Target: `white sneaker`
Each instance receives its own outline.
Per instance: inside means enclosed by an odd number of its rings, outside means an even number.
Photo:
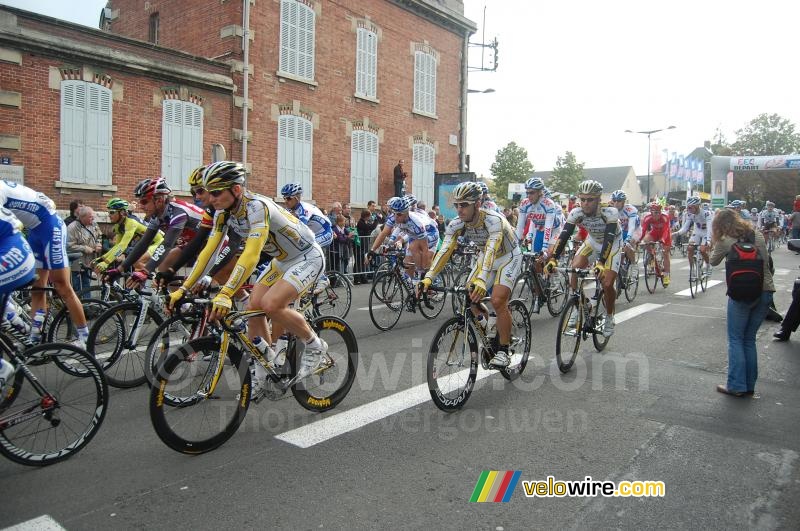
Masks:
[[[324,356],[327,352],[328,346],[326,342],[320,338],[321,347],[315,348],[306,347],[302,355],[300,365],[297,374],[298,379],[303,379],[311,375],[323,365]]]
[[[503,351],[498,351],[495,355],[489,362],[489,365],[495,367],[508,367],[510,361],[509,357],[507,353]]]
[[[13,378],[15,370],[13,365],[9,362],[4,359],[0,359],[0,397],[4,396],[7,385],[7,383],[10,383]]]
[[[603,336],[607,338],[611,337],[614,333],[615,326],[614,315],[607,315],[605,321],[603,331]]]

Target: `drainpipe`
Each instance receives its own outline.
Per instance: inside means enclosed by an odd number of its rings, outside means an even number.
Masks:
[[[243,59],[244,63],[243,68],[243,94],[242,117],[242,164],[247,165],[248,131],[248,122],[249,68],[249,42],[250,32],[249,28],[250,8],[250,0],[243,0]]]
[[[460,137],[460,143],[459,171],[464,173],[466,166],[467,125],[467,96],[468,82],[467,78],[468,74],[468,47],[469,33],[465,32],[463,40],[462,51],[461,78],[461,90]]]

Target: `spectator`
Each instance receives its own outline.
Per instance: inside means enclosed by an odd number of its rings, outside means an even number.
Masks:
[[[381,205],[379,210],[376,210],[376,220],[379,225],[383,225],[388,217],[388,208],[385,203]]]
[[[394,195],[401,198],[404,194],[405,186],[405,181],[407,177],[407,171],[406,173],[403,167],[404,163],[402,159],[398,161],[398,164],[394,168],[393,172],[394,178]]]
[[[792,239],[800,239],[800,204],[796,204],[793,213],[789,217],[788,221],[791,225],[792,229],[791,236]]]
[[[377,218],[379,213],[376,208],[376,202],[372,200],[370,200],[367,204],[367,210],[369,213],[372,220],[372,221],[376,221]]]
[[[77,218],[67,227],[67,251],[70,258],[72,288],[77,292],[90,286],[91,278],[89,269],[93,261],[102,249],[102,238],[99,228],[94,222],[94,212],[89,206],[78,206],[75,213]],[[85,265],[87,269],[82,269],[81,265]]]
[[[76,212],[79,206],[85,205],[81,199],[77,199],[70,202],[69,207],[69,215],[64,220],[65,226],[69,227],[68,226],[77,219]]]
[[[425,202],[423,201],[418,201],[416,207],[418,211],[425,212],[427,211],[427,207]]]
[[[337,217],[341,214],[342,206],[340,202],[333,202],[330,207],[327,214],[332,226],[336,225],[336,221]]]
[[[371,279],[371,275],[367,274],[368,269],[365,266],[365,253],[370,248],[371,242],[370,235],[377,225],[375,217],[371,214],[369,210],[363,210],[357,226],[357,230],[360,240],[359,244],[355,247],[354,266],[354,284],[368,283]],[[372,203],[374,208],[374,201]]]
[[[436,219],[438,227],[440,238],[440,243],[444,238],[446,227],[446,225],[445,220],[442,214],[438,214]]]
[[[331,253],[331,267],[336,271],[345,275],[349,258],[350,238],[347,232],[345,224],[345,218],[341,214],[336,217],[336,224],[332,226],[333,230],[334,239],[333,243],[330,247]]]
[[[754,231],[747,221],[742,219],[737,211],[725,207],[715,215],[712,224],[712,249],[710,255],[710,265],[719,265],[727,255],[732,245],[740,239],[748,239],[753,238],[764,262],[763,271],[763,293],[753,303],[728,299],[727,308],[728,370],[727,383],[716,387],[718,392],[738,397],[753,395],[757,374],[757,361],[756,334],[773,300],[774,285],[764,238],[760,231]]]

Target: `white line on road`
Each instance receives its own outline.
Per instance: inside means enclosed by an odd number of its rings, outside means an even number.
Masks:
[[[365,306],[367,307],[362,307],[356,309],[359,311],[367,311],[369,310],[369,306]]]
[[[675,295],[682,296],[687,296],[691,297],[691,292],[690,287],[686,289],[675,293]],[[722,281],[718,280],[709,280],[707,285],[707,289],[708,289],[718,284],[722,283]]]
[[[788,269],[780,268],[776,268],[774,274],[774,275],[778,275],[781,276],[789,274],[792,270]]]
[[[386,397],[328,417],[301,427],[279,434],[275,438],[301,448],[308,448],[340,435],[344,434],[421,404],[430,399],[429,386],[424,383]],[[620,323],[645,313],[661,308],[664,304],[645,303],[618,313],[614,316],[616,323]],[[496,371],[487,371],[479,366],[476,381],[481,380],[496,373]],[[456,373],[450,380],[454,386],[460,383]],[[441,385],[443,392],[447,392],[446,385]]]
[[[38,517],[4,529],[2,531],[65,531],[65,528],[61,526],[58,522],[48,515],[43,515]]]

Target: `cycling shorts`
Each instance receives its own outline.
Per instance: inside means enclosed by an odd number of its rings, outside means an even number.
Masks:
[[[587,238],[578,250],[576,254],[587,258],[590,264],[595,262],[600,259],[600,253],[602,249],[602,244],[597,243],[593,238]],[[614,271],[619,273],[620,261],[622,253],[620,252],[621,246],[621,238],[616,238],[612,244],[607,265],[610,261],[610,268]]]
[[[704,246],[709,244],[709,234],[706,232],[701,232],[695,231],[689,239],[689,245],[699,245]]]
[[[658,232],[654,231],[649,231],[644,237],[650,239],[647,241],[661,241],[665,247],[671,247],[672,245],[671,232],[667,229]]]
[[[518,246],[510,252],[495,259],[491,270],[486,277],[486,283],[487,291],[491,291],[491,288],[496,285],[503,285],[511,290],[515,285],[522,268],[522,252]],[[483,251],[477,257],[477,259],[470,273],[468,282],[466,287],[470,287],[481,271],[483,260]]]
[[[37,269],[58,270],[70,267],[67,255],[67,240],[66,227],[61,219],[55,214],[44,220],[35,228],[29,232],[28,241],[33,252]]]
[[[35,259],[30,245],[21,234],[15,233],[4,238],[0,243],[0,294],[5,295],[20,287],[25,285],[32,281],[35,275]]]
[[[322,250],[316,242],[309,251],[303,254],[284,261],[274,259],[270,261],[269,265],[257,279],[255,283],[269,287],[275,284],[278,280],[283,279],[293,286],[299,295],[308,289],[317,279],[325,269],[325,262]]]

